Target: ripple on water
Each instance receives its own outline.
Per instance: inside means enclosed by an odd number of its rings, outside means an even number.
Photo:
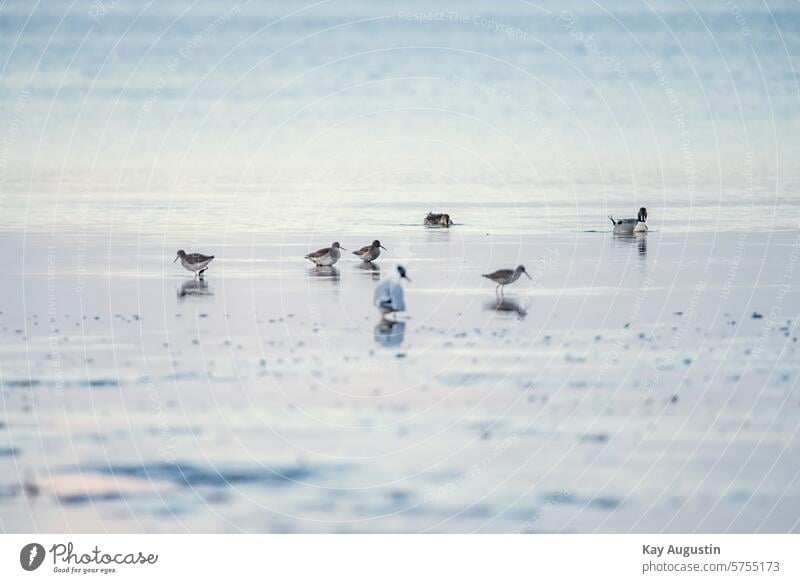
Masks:
[[[116,465],[86,468],[91,471],[101,472],[113,475],[170,482],[179,486],[192,487],[208,486],[219,487],[241,484],[260,484],[266,486],[279,486],[309,479],[317,472],[306,466],[295,466],[268,468],[263,467],[251,468],[207,467],[186,463],[169,463],[165,462],[141,465]]]
[[[544,499],[547,504],[558,505],[571,505],[576,506],[589,507],[601,510],[612,510],[618,508],[622,503],[621,499],[611,496],[595,496],[590,498],[577,496],[573,494],[565,492],[555,492],[545,496]]]
[[[109,388],[115,388],[121,386],[117,380],[108,378],[97,378],[77,381],[61,380],[63,379],[53,380],[31,379],[15,379],[9,380],[4,383],[7,388],[39,388],[43,387],[56,388],[70,387]]]

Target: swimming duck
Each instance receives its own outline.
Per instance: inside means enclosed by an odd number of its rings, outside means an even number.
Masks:
[[[613,233],[616,235],[631,235],[635,233],[641,233],[649,231],[646,224],[647,212],[646,207],[641,207],[636,218],[620,219],[616,219],[609,215],[609,218],[614,226]]]
[[[438,213],[429,212],[424,221],[424,225],[430,227],[441,227],[448,228],[453,225],[452,221],[449,214],[443,213]]]

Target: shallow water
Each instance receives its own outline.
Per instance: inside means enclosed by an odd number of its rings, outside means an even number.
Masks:
[[[796,69],[800,12],[793,1],[763,5],[647,3],[405,2],[236,3],[182,1],[144,4],[88,0],[72,3],[4,3],[0,13],[0,530],[4,532],[626,532],[798,531],[797,324],[800,216]],[[372,289],[399,262],[409,269],[408,310],[396,323],[382,322],[371,304]],[[301,256],[336,240],[354,250],[378,237],[389,250],[370,268],[346,257],[332,270],[316,270]],[[650,210],[646,237],[614,238],[606,215],[633,216],[642,204]],[[501,301],[481,274],[522,263],[535,278],[511,285]],[[173,261],[177,248],[216,255],[204,282],[194,280]],[[449,212],[457,225],[448,230],[422,228],[427,211]]]
[[[781,531],[796,530],[797,470],[789,461],[798,454],[796,306],[799,298],[788,269],[799,270],[800,239],[795,232],[678,235],[656,232],[634,239],[618,239],[607,232],[544,236],[479,236],[458,228],[433,231],[418,227],[382,228],[387,251],[371,270],[348,258],[321,274],[303,259],[306,238],[286,236],[281,243],[244,246],[215,240],[211,245],[217,257],[204,282],[193,281],[159,246],[119,236],[110,245],[88,240],[81,258],[69,237],[3,235],[2,329],[4,426],[1,505],[4,530],[283,531]],[[369,303],[376,278],[387,274],[395,260],[405,263],[414,282],[407,286],[409,310],[394,327],[383,323]],[[512,265],[524,258],[535,282],[511,285],[498,307],[492,284],[479,277],[491,265]],[[25,481],[39,484],[37,496],[23,496]],[[339,236],[345,246],[356,248],[358,238]]]

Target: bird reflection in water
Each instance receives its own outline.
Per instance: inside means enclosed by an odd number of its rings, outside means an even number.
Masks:
[[[308,276],[322,279],[326,279],[337,284],[340,278],[340,272],[335,266],[319,266],[318,267],[314,267],[308,270]]]
[[[613,239],[613,246],[618,247],[630,248],[635,245],[637,247],[638,253],[641,257],[646,257],[647,253],[647,244],[648,234],[645,232],[622,236],[615,236]]]
[[[642,233],[637,235],[638,243],[638,251],[640,256],[646,256],[647,252],[647,233]]]
[[[380,266],[374,263],[370,262],[363,262],[355,267],[358,269],[370,274],[372,281],[379,281],[380,279],[381,270]]]
[[[503,313],[514,313],[519,319],[523,319],[527,314],[527,310],[517,301],[513,299],[504,298],[500,298],[495,301],[488,302],[485,307],[489,311],[493,311]]]
[[[384,347],[393,347],[400,346],[404,340],[406,322],[389,320],[382,318],[378,324],[374,327],[374,336],[375,342]]]
[[[204,297],[213,295],[213,289],[209,287],[208,282],[201,278],[200,279],[188,280],[183,283],[177,293],[178,298],[181,299],[188,297]]]

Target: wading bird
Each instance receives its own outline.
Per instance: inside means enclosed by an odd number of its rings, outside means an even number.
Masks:
[[[331,247],[317,250],[305,256],[305,258],[310,260],[318,266],[333,266],[339,259],[341,254],[341,250],[346,250],[345,248],[341,247],[339,242],[333,242]]]
[[[363,247],[356,251],[351,252],[365,262],[371,262],[379,257],[381,249],[389,251],[378,240],[374,240],[371,245]]]
[[[194,272],[196,277],[198,276],[202,278],[204,272],[208,269],[208,265],[214,258],[214,256],[208,256],[198,253],[193,253],[187,254],[183,249],[177,251],[177,255],[174,261],[181,260],[181,264],[186,270]]]
[[[516,282],[522,274],[526,275],[529,279],[533,279],[526,271],[524,266],[520,265],[513,269],[503,269],[487,274],[482,274],[482,277],[486,278],[497,284],[496,293],[502,296],[504,286]]]

